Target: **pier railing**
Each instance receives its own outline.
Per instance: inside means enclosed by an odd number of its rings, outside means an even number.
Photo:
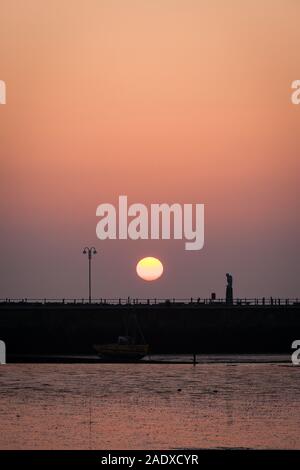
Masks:
[[[265,297],[261,298],[236,298],[231,302],[226,302],[226,299],[222,298],[217,299],[196,297],[186,298],[134,298],[129,297],[125,298],[93,298],[90,303],[88,298],[64,298],[60,299],[54,298],[4,298],[0,299],[0,304],[54,304],[71,304],[80,305],[84,304],[99,305],[168,305],[172,304],[177,305],[218,305],[222,304],[227,305],[262,306],[267,305],[276,306],[285,305],[296,305],[300,303],[300,299],[296,298],[292,299],[288,298]]]

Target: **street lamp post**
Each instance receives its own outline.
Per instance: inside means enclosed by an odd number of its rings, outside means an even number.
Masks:
[[[98,253],[94,247],[88,248],[90,247],[85,247],[83,251],[83,254],[87,254],[88,255],[89,271],[88,275],[89,285],[89,303],[91,303],[92,296],[91,295],[91,279],[92,275],[91,268],[91,264],[92,256]]]

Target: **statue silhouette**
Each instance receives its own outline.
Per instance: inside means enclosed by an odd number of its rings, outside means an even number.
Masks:
[[[233,278],[231,274],[227,273],[226,274],[227,281],[226,292],[226,303],[229,304],[233,304],[233,288],[232,286],[233,282]]]

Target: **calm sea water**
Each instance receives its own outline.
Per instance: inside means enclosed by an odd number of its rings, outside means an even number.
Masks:
[[[237,357],[210,357],[201,358],[201,363],[194,366],[189,364],[11,364],[0,366],[0,420],[1,426],[0,449],[151,449],[206,448],[261,448],[300,449],[300,367],[294,366],[278,357],[250,357],[242,359]]]

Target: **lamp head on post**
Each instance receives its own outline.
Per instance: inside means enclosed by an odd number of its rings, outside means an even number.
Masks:
[[[85,247],[83,251],[83,254],[88,254],[89,259],[91,259],[92,255],[96,255],[97,253],[96,249],[94,248],[96,247],[90,247],[92,248],[86,247]]]

